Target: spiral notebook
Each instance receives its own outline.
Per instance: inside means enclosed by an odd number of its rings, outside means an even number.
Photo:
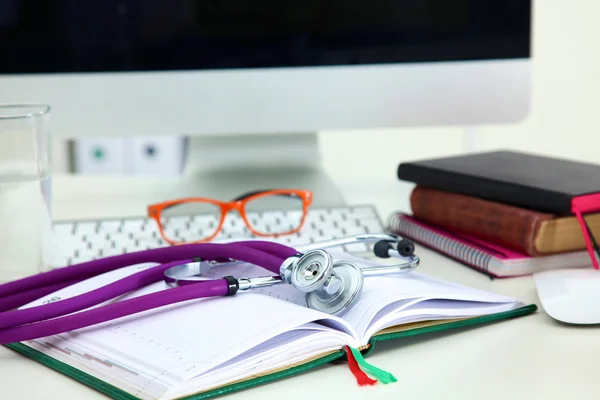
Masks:
[[[234,296],[195,300],[150,311],[67,333],[9,345],[13,349],[67,375],[113,398],[133,400],[207,399],[291,376],[349,355],[363,367],[367,364],[364,358],[381,341],[510,319],[536,312],[536,304],[526,304],[516,299],[434,278],[413,271],[405,275],[366,276],[363,290],[357,303],[343,316],[333,316],[306,307],[304,294],[285,284],[239,293]],[[149,266],[138,265],[100,275],[39,299],[24,307],[31,307],[58,298],[68,298]],[[234,273],[246,276],[264,275],[266,271],[253,265],[244,264],[231,267],[221,267],[213,269],[215,278]],[[127,295],[129,297],[160,290],[169,290],[161,281],[151,286]],[[363,266],[373,265],[373,261],[338,252],[335,257],[353,260]],[[371,376],[380,383],[393,383],[393,371]],[[349,359],[348,384],[359,379]]]
[[[419,220],[410,215],[400,212],[395,212],[388,218],[388,229],[392,232],[411,239],[418,243],[488,275],[497,278],[514,277],[528,275],[541,271],[568,268],[592,267],[589,256],[587,251],[580,251],[544,256],[532,257],[468,235],[455,233]]]

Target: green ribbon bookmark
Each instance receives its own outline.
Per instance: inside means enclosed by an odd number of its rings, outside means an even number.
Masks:
[[[377,379],[382,383],[386,384],[394,382],[397,382],[397,380],[391,373],[382,370],[372,365],[365,361],[360,351],[352,347],[350,347],[352,353],[357,362],[362,369],[366,371]]]

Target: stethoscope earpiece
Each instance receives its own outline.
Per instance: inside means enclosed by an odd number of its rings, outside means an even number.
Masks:
[[[407,239],[403,239],[398,242],[397,246],[397,250],[400,256],[405,257],[409,257],[413,255],[415,250],[415,246],[413,242]]]
[[[401,239],[397,244],[395,250],[389,241],[381,240],[377,242],[374,246],[374,253],[377,257],[382,258],[389,258],[393,256],[400,257],[409,257],[413,256],[415,249],[414,243],[412,241],[405,239]]]
[[[389,251],[393,249],[392,245],[387,241],[382,240],[377,242],[374,246],[373,250],[375,255],[380,258],[390,258],[391,256],[389,252]]]

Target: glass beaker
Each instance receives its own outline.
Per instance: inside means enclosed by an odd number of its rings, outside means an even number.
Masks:
[[[46,105],[30,104],[0,104],[0,282],[12,280],[35,274],[49,269],[52,249],[51,180],[51,164],[50,107]]]

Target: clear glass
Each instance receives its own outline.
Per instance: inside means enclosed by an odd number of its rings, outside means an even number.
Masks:
[[[291,194],[274,194],[252,197],[246,204],[245,209],[246,217],[253,230],[262,235],[273,235],[284,234],[298,229],[301,225],[304,217],[303,206],[303,200],[298,196]],[[269,211],[265,214],[263,211]]]
[[[162,212],[162,224],[164,235],[168,240],[175,242],[185,242],[202,241],[215,235],[220,228],[221,214],[221,208],[216,204],[205,202],[196,202],[192,201],[183,203],[166,208]]]
[[[21,105],[0,105],[0,282],[12,280],[49,270],[52,249],[51,158],[50,107],[46,105],[29,104]]]

